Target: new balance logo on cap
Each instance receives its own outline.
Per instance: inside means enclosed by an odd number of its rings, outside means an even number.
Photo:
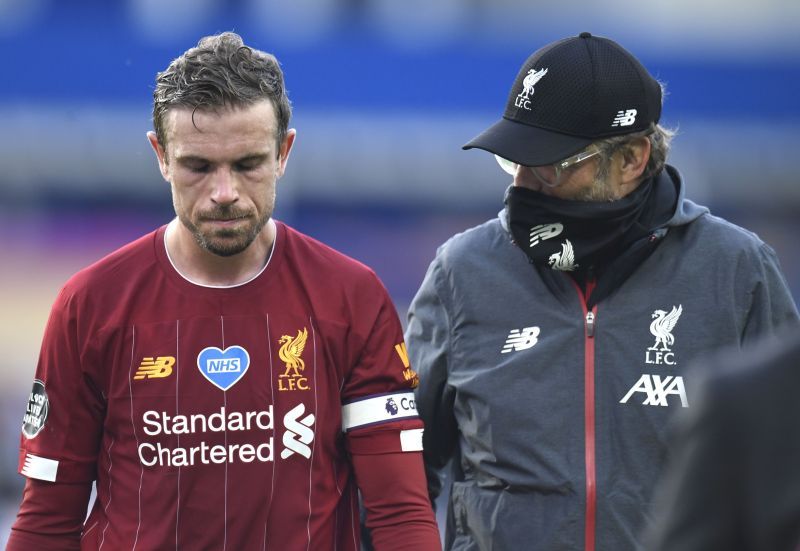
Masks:
[[[630,126],[634,124],[636,119],[637,112],[636,108],[623,111],[623,110],[618,111],[615,117],[611,126],[613,127],[622,126]]]
[[[532,347],[538,342],[538,338],[540,331],[539,327],[534,326],[521,329],[514,329],[510,331],[504,346],[500,352],[504,354],[514,351],[520,351],[528,349]]]

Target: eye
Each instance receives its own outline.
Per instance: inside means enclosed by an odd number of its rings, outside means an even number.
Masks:
[[[192,172],[201,174],[208,173],[211,169],[211,164],[205,161],[201,160],[187,160],[182,163],[185,167],[187,169]]]
[[[242,172],[245,172],[257,169],[261,166],[263,162],[263,158],[257,157],[259,158],[250,158],[239,161],[234,165],[235,170]]]

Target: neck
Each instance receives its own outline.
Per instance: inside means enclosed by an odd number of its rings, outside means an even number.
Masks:
[[[182,277],[198,285],[217,287],[226,287],[240,285],[253,279],[262,271],[271,253],[276,234],[276,227],[274,221],[270,219],[256,238],[244,251],[235,255],[224,257],[216,255],[200,247],[188,229],[176,218],[168,225],[165,236],[165,243],[167,254],[174,267]]]

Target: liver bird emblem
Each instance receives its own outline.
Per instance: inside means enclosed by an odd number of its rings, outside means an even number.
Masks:
[[[301,357],[305,347],[307,339],[307,328],[302,328],[295,337],[288,335],[284,335],[280,337],[279,341],[282,345],[279,350],[279,358],[286,363],[286,371],[280,377],[300,377],[299,370],[304,370],[305,366],[303,359]]]
[[[549,256],[548,263],[551,268],[555,270],[568,271],[574,271],[578,266],[575,262],[575,258],[573,246],[569,240],[565,240],[565,242],[561,244],[562,250]]]
[[[538,71],[532,68],[528,71],[527,75],[523,80],[523,92],[519,95],[527,99],[529,95],[534,93],[534,87],[538,81],[545,76],[548,71],[547,67]]]
[[[648,350],[662,350],[660,351],[670,350],[674,340],[672,332],[682,312],[682,305],[675,306],[673,305],[672,309],[668,314],[666,311],[658,309],[653,312],[652,317],[655,318],[650,325],[650,332],[655,336],[656,340],[653,346],[648,348]]]

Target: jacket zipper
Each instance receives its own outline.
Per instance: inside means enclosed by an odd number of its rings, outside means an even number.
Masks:
[[[597,318],[597,305],[588,311],[587,301],[597,282],[592,276],[587,281],[585,294],[576,282],[575,285],[579,295],[584,316],[584,327],[585,331],[584,346],[585,353],[584,360],[584,432],[585,454],[585,491],[586,495],[585,512],[585,540],[584,547],[585,551],[595,551],[596,531],[596,426],[595,399],[595,338]]]

